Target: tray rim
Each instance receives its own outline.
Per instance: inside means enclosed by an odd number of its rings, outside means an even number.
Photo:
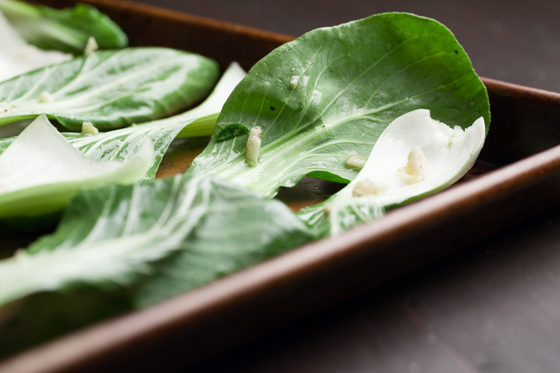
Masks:
[[[394,241],[401,235],[428,230],[439,221],[448,218],[451,210],[459,214],[497,198],[502,198],[549,178],[560,175],[560,145],[502,167],[483,176],[390,212],[382,219],[359,226],[341,235],[310,243],[148,308],[100,322],[19,354],[0,362],[0,372],[55,372],[75,369],[102,356],[132,349],[139,343],[150,338],[165,338],[165,334],[178,323],[192,322],[209,309],[218,309],[257,295],[261,292],[289,281],[294,282],[313,273],[349,260],[368,249],[372,243],[381,244]],[[290,41],[293,37],[155,7],[126,1],[96,0],[86,0],[90,4],[116,7],[176,19],[182,22],[195,23],[236,33],[247,34],[261,38],[271,38],[279,42]],[[551,106],[560,108],[560,94],[487,78],[481,78],[488,89],[505,96],[525,101],[548,102]]]
[[[349,250],[353,255],[367,249],[372,242],[379,243],[391,241],[400,235],[428,229],[439,220],[449,218],[449,209],[455,209],[461,213],[477,204],[496,198],[501,198],[538,181],[560,174],[560,145],[545,151],[503,167],[482,177],[454,187],[417,202],[390,212],[382,219],[359,226],[342,235],[310,243],[173,298],[141,310],[100,322],[0,362],[0,372],[57,372],[78,367],[83,363],[92,361],[106,354],[114,354],[124,349],[130,349],[147,338],[161,338],[179,323],[194,321],[210,309],[226,307],[233,302],[256,296],[260,293],[286,281],[295,282],[321,267],[334,265],[342,259],[347,260]],[[419,226],[418,221],[424,222]]]

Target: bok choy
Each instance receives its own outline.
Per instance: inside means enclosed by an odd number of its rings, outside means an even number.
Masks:
[[[72,55],[67,54],[57,51],[45,51],[30,45],[21,37],[0,12],[0,81],[2,81],[27,72],[53,64],[65,61],[71,59]]]
[[[243,69],[234,62],[225,72],[213,91],[202,104],[184,113],[168,118],[147,122],[134,126],[108,132],[93,136],[67,134],[66,136],[69,142],[82,153],[95,160],[116,160],[123,162],[134,155],[139,148],[144,139],[149,138],[153,141],[155,150],[155,159],[143,180],[153,180],[162,158],[169,146],[172,140],[178,136],[183,137],[206,136],[212,133],[216,119],[222,108],[225,101],[233,89],[245,75]]]
[[[336,234],[357,224],[381,216],[387,208],[435,192],[457,180],[474,162],[486,135],[490,117],[487,93],[466,55],[449,30],[433,20],[402,13],[389,13],[311,32],[279,48],[258,62],[235,88],[223,106],[209,144],[184,176],[129,185],[94,186],[75,192],[55,233],[45,236],[12,258],[0,261],[0,349],[4,355],[100,319],[150,305],[332,232]],[[208,133],[199,124],[212,123],[226,96],[212,94],[200,107],[182,115],[96,135],[65,134],[56,140],[95,159],[127,159],[148,136],[155,141],[156,155],[141,177],[150,180],[172,137]],[[279,201],[271,200],[281,186],[294,186],[306,175],[350,184],[323,204],[303,210],[297,216]],[[46,113],[71,129],[88,120],[107,130],[123,124],[106,112],[104,104],[87,103],[87,110],[68,105],[70,114],[52,109]],[[22,80],[14,79],[0,85],[0,97],[30,97],[47,89],[40,86],[51,77],[45,70]],[[82,87],[100,83],[94,92],[103,91],[104,84],[113,84],[114,78],[109,73],[104,81],[92,75],[50,91],[55,109],[59,90],[72,96],[68,102],[81,102]],[[0,141],[0,162],[13,148],[20,138]],[[90,116],[102,111],[101,120],[83,117],[73,122],[72,114],[83,112]],[[71,80],[78,68],[62,75]],[[114,111],[123,115],[122,106],[114,105]],[[237,73],[229,89],[241,78]],[[98,51],[96,59],[101,60],[105,55]],[[31,315],[37,308],[44,311],[37,315]]]
[[[20,251],[12,258],[0,261],[0,331],[0,354],[5,354],[101,318],[144,307],[188,290],[302,244],[313,238],[307,229],[282,202],[264,199],[257,194],[226,182],[205,177],[198,177],[187,180],[177,176],[149,183],[130,186],[108,186],[79,193],[69,206],[56,232],[39,240],[25,251]]]
[[[91,188],[110,183],[133,183],[143,178],[152,164],[153,156],[153,147],[150,141],[146,141],[140,148],[136,155],[123,164],[119,162],[96,162],[82,155],[64,139],[60,133],[49,123],[45,116],[41,115],[26,128],[17,138],[0,156],[0,219],[38,216],[62,210],[79,188]]]
[[[94,135],[78,133],[62,133],[66,140],[82,153],[92,160],[101,161],[105,160],[124,162],[135,155],[143,142],[148,138],[154,143],[154,161],[142,180],[153,180],[160,163],[172,140],[177,137],[207,136],[212,133],[216,119],[225,101],[233,89],[246,74],[237,63],[232,63],[225,72],[211,94],[198,106],[181,114],[169,118],[152,121],[133,126]],[[16,137],[0,139],[0,155],[16,138]]]
[[[417,109],[429,109],[434,118],[452,126],[468,127],[481,116],[488,127],[490,112],[486,89],[474,71],[466,54],[449,30],[434,20],[403,13],[387,13],[333,27],[314,30],[276,49],[257,63],[229,97],[218,120],[209,145],[188,170],[188,175],[207,174],[226,179],[273,197],[281,186],[292,187],[306,175],[328,180],[347,183],[358,175],[358,171],[345,165],[347,154],[353,151],[365,158],[385,128],[399,116]],[[249,131],[257,129],[262,132],[260,140],[260,156],[252,167],[247,159]]]
[[[83,122],[90,122],[100,130],[109,130],[170,115],[193,104],[208,94],[218,78],[219,70],[216,62],[202,56],[177,50],[162,48],[129,48],[119,51],[101,51],[28,73],[0,83],[0,125],[34,117],[43,113],[68,129],[81,132]]]
[[[381,217],[387,208],[411,201],[446,188],[461,178],[473,165],[484,144],[485,134],[485,126],[482,116],[464,131],[458,126],[452,129],[443,123],[432,120],[428,110],[417,110],[403,115],[392,122],[381,135],[374,146],[365,164],[358,175],[351,183],[322,203],[298,211],[298,217],[313,229],[317,237],[337,234],[358,224]]]
[[[128,46],[128,39],[126,35],[117,24],[104,14],[99,12],[96,8],[90,5],[80,3],[71,8],[57,9],[39,5],[35,5],[15,0],[0,0],[0,10],[21,35],[30,43],[42,49],[52,49],[80,55],[83,53],[90,37],[94,38],[101,49],[121,49]]]

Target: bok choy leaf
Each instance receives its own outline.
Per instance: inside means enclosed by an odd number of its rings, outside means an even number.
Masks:
[[[358,175],[351,183],[322,203],[300,210],[297,216],[314,230],[316,237],[335,235],[356,225],[381,217],[388,208],[411,201],[447,188],[461,178],[473,165],[484,144],[485,134],[484,120],[482,116],[464,131],[459,127],[452,128],[431,118],[429,110],[417,110],[399,117],[388,126],[376,142],[368,159]]]
[[[110,183],[134,183],[143,177],[152,164],[153,156],[153,147],[150,141],[146,141],[140,148],[135,156],[130,158],[126,163],[114,162],[97,162],[85,157],[69,144],[49,122],[45,116],[41,115],[26,128],[17,138],[0,156],[0,219],[38,216],[62,210],[80,187],[91,188]]]
[[[405,113],[421,108],[430,110],[434,117],[452,126],[468,127],[481,115],[488,126],[490,113],[486,89],[474,71],[466,54],[449,30],[436,21],[404,13],[387,13],[333,27],[314,30],[276,49],[256,64],[227,100],[208,146],[189,169],[188,175],[208,174],[240,184],[272,198],[281,186],[294,187],[305,175],[346,183],[355,178],[359,171],[344,166],[347,154],[353,151],[366,158],[382,131],[395,119]],[[248,132],[262,130],[260,152],[253,168],[247,158]]]
[[[123,162],[134,156],[146,138],[150,138],[154,145],[154,162],[142,180],[153,180],[163,157],[173,139],[179,137],[207,136],[212,133],[216,119],[225,101],[233,89],[246,74],[237,63],[232,63],[224,73],[222,77],[212,92],[202,104],[181,114],[168,118],[143,123],[139,125],[101,133],[94,135],[74,133],[62,133],[69,143],[92,160],[101,161],[109,160]],[[0,139],[0,154],[14,141],[16,137]]]
[[[73,56],[57,51],[44,51],[28,44],[13,28],[0,11],[0,81],[2,81],[27,72],[53,64],[69,60]]]
[[[12,258],[0,261],[0,314],[4,313],[4,323],[0,322],[0,355],[29,344],[100,318],[143,307],[176,295],[309,241],[312,237],[302,222],[280,201],[263,199],[257,194],[226,182],[205,177],[196,177],[189,180],[177,177],[131,186],[110,186],[81,192],[70,204],[56,232],[39,240],[26,251],[20,251]],[[33,317],[29,317],[30,308],[34,308]],[[17,312],[11,312],[10,306],[15,306]],[[52,322],[58,318],[63,322]]]
[[[135,126],[98,134],[94,136],[82,135],[66,135],[68,141],[82,153],[95,160],[116,160],[123,162],[134,155],[146,138],[150,138],[154,144],[155,156],[153,163],[143,180],[153,180],[162,159],[172,140],[178,137],[206,136],[212,133],[216,119],[222,108],[225,101],[233,89],[246,74],[238,64],[233,63],[225,72],[213,91],[202,104],[184,113],[168,118],[148,122]]]
[[[90,5],[80,3],[71,8],[57,9],[39,5],[35,5],[15,0],[0,0],[0,10],[17,30],[28,42],[42,49],[52,49],[75,54],[82,54],[90,37],[94,38],[101,49],[120,49],[128,46],[128,39],[126,35],[117,24],[104,14],[99,12],[96,8]]]
[[[28,73],[0,83],[0,125],[36,116],[43,113],[63,126],[74,131],[81,131],[83,122],[90,122],[100,130],[108,130],[126,126],[133,123],[161,118],[193,104],[208,94],[218,78],[219,69],[216,62],[202,56],[172,49],[162,48],[128,48],[120,51],[101,51]]]

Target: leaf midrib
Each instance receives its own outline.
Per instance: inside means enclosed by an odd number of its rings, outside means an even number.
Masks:
[[[6,107],[9,111],[4,113],[0,113],[0,115],[5,117],[29,113],[31,108],[34,112],[40,112],[53,113],[60,111],[70,114],[91,111],[108,104],[105,100],[93,104],[87,105],[94,98],[98,100],[103,94],[112,90],[117,86],[122,85],[132,80],[156,70],[162,69],[164,66],[176,64],[177,60],[181,60],[185,56],[177,55],[172,59],[160,60],[157,64],[146,66],[131,73],[126,74],[119,79],[110,82],[94,89],[81,92],[75,95],[63,96],[68,97],[53,103],[36,103],[29,100],[22,101],[18,99],[10,102],[19,104],[18,107]],[[109,103],[127,96],[131,96],[131,92],[126,92],[112,99]],[[56,92],[51,94],[54,100],[57,96]]]

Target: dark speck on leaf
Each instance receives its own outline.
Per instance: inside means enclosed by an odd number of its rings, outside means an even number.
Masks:
[[[458,54],[458,52],[459,51],[455,50],[455,54]]]
[[[270,106],[270,110],[274,111],[276,109],[272,106]]]

